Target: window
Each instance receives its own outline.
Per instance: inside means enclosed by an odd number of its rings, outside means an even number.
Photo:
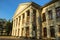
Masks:
[[[16,27],[18,24],[17,25],[18,18],[16,18],[16,19]]]
[[[33,9],[33,16],[36,16],[36,10]]]
[[[47,37],[47,28],[45,27],[44,29],[43,27],[44,37]]]
[[[36,26],[33,26],[33,30],[35,31],[36,30]]]
[[[22,36],[23,36],[23,32],[24,28],[22,28],[21,35]]]
[[[33,9],[33,17],[35,23],[36,21],[36,10]]]
[[[24,12],[23,15],[23,20],[25,16],[24,17]]]
[[[20,29],[18,29],[18,37],[19,35]]]
[[[37,26],[33,25],[33,32],[32,30],[33,34],[34,39],[36,36],[36,27]]]
[[[57,7],[56,10],[56,17],[59,18],[60,18],[60,7]]]
[[[19,15],[19,26],[20,24],[21,17]]]
[[[30,11],[28,10],[27,12],[27,16],[29,16],[30,15]]]
[[[45,13],[43,13],[42,18],[43,18],[43,22],[47,20],[46,19]]]
[[[26,27],[26,37],[29,37],[29,27]]]
[[[51,37],[55,37],[55,31],[54,26],[50,26],[50,35]]]
[[[49,18],[50,20],[53,19],[52,12],[52,10],[51,10],[49,11],[48,12]]]
[[[59,26],[59,34],[60,32],[60,24]]]
[[[22,24],[24,24],[24,18],[25,16],[23,12],[23,15]]]

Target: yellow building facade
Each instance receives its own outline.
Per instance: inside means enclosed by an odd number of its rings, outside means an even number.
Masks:
[[[60,4],[59,6],[60,1],[53,1],[49,3],[42,7],[39,5],[33,2],[21,3],[17,9],[13,17],[13,23],[12,36],[24,37],[33,38],[41,39],[48,40],[46,39],[56,40],[54,39],[59,40],[60,34]]]

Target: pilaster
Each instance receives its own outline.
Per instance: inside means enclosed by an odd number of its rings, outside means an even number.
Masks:
[[[46,10],[46,14],[45,12],[46,18],[46,22],[47,26],[46,24],[47,28],[47,37],[49,40],[50,36],[50,30],[49,21],[48,10],[47,8]]]
[[[37,18],[36,16],[37,28],[37,38],[40,39],[42,38],[42,25],[41,20],[40,16],[41,18],[40,13],[38,9],[36,14]]]
[[[20,36],[23,36],[21,35],[22,29],[22,25],[23,15],[21,15],[21,19],[20,23],[21,21],[20,26]]]
[[[30,12],[30,37],[33,37],[33,29],[32,31],[33,23],[33,9],[31,7]]]
[[[58,27],[56,23],[56,10],[53,6],[53,19],[55,30],[55,34],[56,40],[58,40]]]

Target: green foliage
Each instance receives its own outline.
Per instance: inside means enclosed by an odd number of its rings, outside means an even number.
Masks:
[[[12,22],[9,21],[11,20],[7,21],[6,25],[6,29],[8,36],[12,31]]]
[[[12,23],[9,19],[8,21],[5,19],[1,19],[0,17],[0,28],[2,31],[2,33],[4,29],[5,30],[7,34],[7,35],[11,35],[12,29]]]

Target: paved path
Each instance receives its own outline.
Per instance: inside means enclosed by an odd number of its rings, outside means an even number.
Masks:
[[[19,40],[17,37],[7,36],[0,36],[0,40]]]
[[[25,38],[21,38],[9,36],[0,36],[0,40],[37,40],[35,39],[31,39]]]

